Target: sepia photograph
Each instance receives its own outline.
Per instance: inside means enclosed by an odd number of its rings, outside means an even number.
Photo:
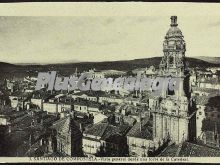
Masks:
[[[133,162],[208,162],[212,161],[216,163],[220,162],[220,38],[220,4],[198,3],[123,3],[104,3],[42,3],[0,4],[0,150],[0,162],[7,162]]]

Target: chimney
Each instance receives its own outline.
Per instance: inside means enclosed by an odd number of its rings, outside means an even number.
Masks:
[[[142,122],[141,113],[141,109],[139,109],[139,113],[140,125],[140,133],[142,130]]]
[[[171,27],[178,26],[177,21],[177,16],[171,16],[170,20],[171,18],[171,24],[170,25]]]

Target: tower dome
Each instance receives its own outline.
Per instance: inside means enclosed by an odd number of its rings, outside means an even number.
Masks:
[[[166,34],[165,38],[168,39],[168,38],[172,38],[181,37],[182,39],[183,36],[181,30],[177,27],[170,27],[170,28]]]
[[[178,26],[177,21],[177,16],[171,16],[171,22],[170,27],[165,36],[165,39],[163,43],[163,49],[164,55],[160,64],[160,69],[163,74],[167,73],[178,74],[183,74],[185,69],[185,50],[186,52],[184,37],[182,34],[181,30],[176,26]]]
[[[177,16],[171,16],[171,22],[170,26],[171,26],[167,33],[166,34],[165,39],[172,38],[181,37],[182,39],[183,36],[181,30],[176,26],[178,26],[177,21]]]

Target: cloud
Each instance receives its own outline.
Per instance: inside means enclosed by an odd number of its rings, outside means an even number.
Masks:
[[[170,21],[170,17],[144,16],[135,17],[131,16],[127,17],[57,17],[21,17],[0,17],[0,61],[15,63],[29,62],[32,63],[44,63],[81,60],[86,61],[118,60],[144,58],[163,54],[162,49],[162,43],[166,32],[169,28]],[[184,36],[186,36],[187,48],[187,52],[192,56],[195,54],[201,54],[204,49],[204,45],[198,48],[199,44],[206,45],[206,49],[211,48],[211,54],[215,55],[219,52],[217,47],[213,44],[209,45],[209,41],[216,40],[215,36],[220,33],[218,29],[207,29],[206,25],[213,24],[214,23],[200,17],[181,17],[179,24]],[[213,26],[217,26],[218,23],[217,20]],[[198,26],[201,29],[198,31]]]
[[[209,24],[207,25],[211,27],[216,27],[220,26],[220,21],[215,21],[217,22],[213,22]]]

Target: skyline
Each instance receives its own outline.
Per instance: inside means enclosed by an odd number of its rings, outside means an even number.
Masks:
[[[208,56],[215,57],[220,57],[220,44],[217,37],[220,33],[220,19],[215,13],[218,8],[214,8],[212,17],[203,13],[197,14],[199,10],[204,10],[199,4],[193,7],[198,10],[196,15],[184,15],[182,10],[175,10],[163,11],[167,13],[162,16],[154,13],[160,8],[156,5],[153,5],[152,11],[148,11],[148,15],[138,16],[53,16],[0,16],[0,61],[17,64],[26,63],[48,64],[49,63],[95,62],[129,60],[163,56],[162,44],[166,33],[170,26],[170,16],[175,14],[178,18],[177,21],[178,25],[184,36],[186,43],[186,57]],[[187,7],[184,9],[187,11]]]

